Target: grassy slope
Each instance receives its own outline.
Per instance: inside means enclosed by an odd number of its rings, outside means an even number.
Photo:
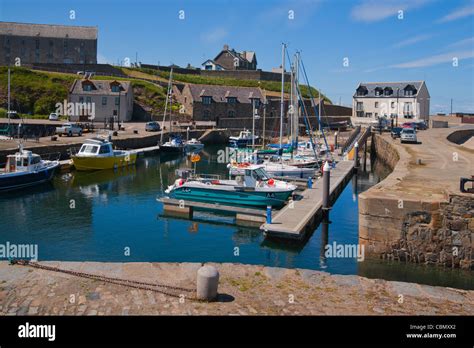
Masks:
[[[263,89],[270,91],[281,91],[281,83],[276,81],[267,81],[245,80],[226,78],[213,78],[197,75],[173,73],[173,80],[181,82],[199,84],[201,84],[235,86],[248,87],[260,87]],[[129,76],[141,77],[159,81],[167,81],[169,78],[169,72],[158,71],[158,75],[156,70],[143,68],[135,69],[127,68],[122,68],[123,72]],[[301,92],[305,98],[309,97],[310,95],[308,86],[304,85],[300,85]],[[311,87],[311,91],[314,98],[318,98],[319,96],[318,91],[313,87]],[[288,81],[285,85],[285,92],[289,93],[290,88],[290,84]],[[324,98],[328,103],[332,103],[327,97],[323,95]]]
[[[56,73],[52,72],[35,71],[24,68],[11,68],[11,108],[21,114],[31,114],[27,117],[40,118],[46,117],[55,110],[55,103],[62,102],[67,98],[68,90],[77,76],[73,74]],[[131,80],[134,92],[136,102],[151,109],[151,112],[157,114],[162,112],[166,93],[163,88],[152,83],[136,79],[127,79]],[[0,117],[4,117],[6,113],[5,110],[7,106],[7,88],[8,80],[6,67],[0,67],[0,105],[3,109],[0,108]],[[115,80],[125,80],[125,79],[103,76],[96,76],[95,79]]]

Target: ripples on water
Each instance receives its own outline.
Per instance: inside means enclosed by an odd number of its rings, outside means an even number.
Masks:
[[[233,223],[233,216],[202,211],[195,213],[193,221],[162,217],[163,205],[156,199],[162,196],[166,187],[174,181],[176,168],[191,167],[190,160],[156,157],[140,158],[136,167],[115,171],[85,172],[75,172],[57,175],[52,183],[29,189],[0,195],[0,243],[38,243],[40,260],[94,261],[213,262],[234,262],[293,268],[307,268],[342,274],[358,274],[370,277],[466,288],[474,288],[473,276],[468,272],[415,265],[370,261],[358,262],[354,259],[333,258],[325,260],[321,258],[321,226],[317,227],[305,243],[278,242],[264,239],[260,229],[236,227]],[[358,209],[357,194],[375,184],[388,174],[387,168],[375,162],[374,170],[361,174],[347,185],[331,211],[328,239],[328,243],[358,244]],[[212,173],[227,176],[227,166],[215,162],[217,147],[207,147],[202,155],[202,160],[196,165],[199,173]],[[125,248],[130,248],[130,256],[125,256]],[[234,254],[238,246],[238,256]]]

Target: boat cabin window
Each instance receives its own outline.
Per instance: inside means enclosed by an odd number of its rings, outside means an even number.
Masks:
[[[102,145],[100,148],[100,149],[99,153],[101,154],[105,154],[110,153],[110,149],[109,145]]]
[[[261,168],[258,168],[254,170],[246,170],[246,176],[250,176],[256,180],[268,180],[269,178],[266,172]]]
[[[96,154],[99,148],[99,147],[95,145],[85,144],[81,147],[80,151],[81,153],[90,154]]]
[[[36,164],[40,163],[41,159],[40,156],[34,156],[33,158],[32,156],[31,164]]]
[[[27,167],[28,165],[28,158],[24,157],[18,157],[16,161],[16,166],[19,167]]]

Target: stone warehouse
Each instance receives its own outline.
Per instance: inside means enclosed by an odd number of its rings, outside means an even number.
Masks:
[[[73,105],[83,105],[80,112],[73,115],[69,115],[71,121],[85,121],[90,120],[93,115],[93,120],[99,122],[114,120],[116,122],[131,121],[133,112],[133,89],[130,81],[104,80],[76,79],[71,87],[69,91],[69,103],[73,103]]]
[[[430,105],[430,96],[425,81],[409,81],[407,82],[380,82],[360,83],[353,97],[353,110],[352,121],[354,125],[366,125],[377,122],[380,117],[394,119],[396,124],[400,125],[405,122],[424,120],[428,122]]]
[[[174,95],[176,99],[182,106],[182,113],[192,117],[193,121],[214,121],[220,127],[233,129],[252,128],[252,112],[256,113],[256,129],[262,129],[264,115],[266,120],[265,128],[270,131],[279,131],[280,123],[280,110],[281,110],[279,93],[265,91],[257,87],[242,87],[187,84],[179,88],[174,86]],[[323,126],[338,128],[350,123],[351,108],[323,102],[321,106],[321,121]],[[310,117],[310,122],[314,130],[318,128],[317,111],[318,113],[320,100],[316,98],[314,107],[308,98],[304,103],[306,111]],[[284,106],[284,126],[286,130],[288,122],[288,95],[285,95]],[[304,128],[304,120],[301,116],[299,124]]]
[[[0,65],[29,64],[41,63],[70,64],[97,64],[97,37],[98,31],[96,27],[55,25],[22,23],[4,22],[0,22]]]
[[[214,121],[218,124],[220,118],[239,118],[243,117],[252,118],[252,114],[253,110],[260,115],[262,114],[263,102],[263,95],[260,89],[255,87],[240,87],[209,85],[187,84],[180,90],[176,85],[174,88],[174,94],[177,101],[183,106],[182,113],[192,116],[194,121]]]

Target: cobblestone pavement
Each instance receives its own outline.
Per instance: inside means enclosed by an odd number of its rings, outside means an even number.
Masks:
[[[214,264],[220,272],[219,297],[217,302],[207,303],[191,301],[189,297],[171,297],[154,291],[137,289],[90,279],[18,265],[12,266],[3,260],[0,264],[0,315],[344,315],[459,315],[474,315],[474,291],[470,291],[400,282],[369,279],[352,275],[332,275],[323,272],[299,269],[288,269],[236,264]],[[201,264],[197,263],[109,263],[83,262],[42,262],[41,264],[107,276],[147,282],[156,282],[195,289],[196,274]]]

